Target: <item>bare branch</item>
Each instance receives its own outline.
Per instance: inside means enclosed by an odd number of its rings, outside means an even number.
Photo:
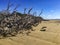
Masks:
[[[28,8],[24,8],[24,14],[26,14],[26,9]]]
[[[30,13],[31,12],[33,8],[30,8],[28,12],[29,15]]]
[[[5,10],[9,11],[10,7],[14,4],[10,4],[10,0],[9,1],[7,7],[7,9]]]
[[[18,5],[17,4],[13,11],[17,11],[15,10],[20,6]]]
[[[39,16],[43,13],[43,9],[42,9],[39,15]]]

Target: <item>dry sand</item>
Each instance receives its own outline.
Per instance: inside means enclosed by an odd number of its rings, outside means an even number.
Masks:
[[[36,31],[32,31],[29,35],[30,36],[19,34],[15,37],[9,37],[4,39],[0,39],[0,45],[60,45],[60,23],[59,23],[55,21],[44,21],[36,27],[34,27],[32,28]],[[39,30],[43,27],[46,26],[46,28],[47,26],[46,31],[41,31]],[[55,24],[55,22],[56,22],[56,23]]]

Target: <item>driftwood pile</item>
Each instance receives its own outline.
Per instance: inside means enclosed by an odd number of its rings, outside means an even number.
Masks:
[[[33,32],[32,26],[36,26],[40,23],[41,23],[42,20],[44,20],[42,17],[38,16],[39,17],[35,16],[34,15],[34,14],[31,15],[30,13],[32,9],[31,7],[26,15],[26,8],[24,9],[24,13],[23,14],[16,11],[16,10],[18,6],[17,4],[16,6],[12,12],[11,14],[10,11],[10,7],[14,5],[10,4],[10,2],[9,2],[6,10],[0,11],[0,36],[5,37],[10,36],[14,36],[20,32],[23,31],[30,30],[30,28]],[[42,14],[42,10],[40,14],[41,15]]]
[[[13,14],[7,15],[0,14],[0,36],[6,37],[7,36],[16,36],[14,35],[18,34],[18,32],[22,31],[20,30],[25,30],[25,31],[30,29],[33,30],[32,27],[33,26],[37,26],[43,19],[44,18],[33,16],[34,15],[23,14],[16,12],[11,13]]]

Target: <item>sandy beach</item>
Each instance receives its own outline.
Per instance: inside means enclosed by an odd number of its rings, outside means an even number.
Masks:
[[[36,31],[31,31],[31,32],[28,36],[24,34],[25,35],[19,34],[18,35],[14,37],[10,37],[2,39],[0,39],[0,45],[60,45],[60,23],[59,23],[54,20],[55,21],[42,21],[42,23],[41,23],[37,26],[32,28]],[[47,30],[44,31],[40,31],[42,27],[47,27],[45,29]]]

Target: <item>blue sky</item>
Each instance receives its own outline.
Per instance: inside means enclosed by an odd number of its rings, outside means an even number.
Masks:
[[[23,13],[24,8],[28,8],[27,9],[28,12],[29,8],[33,8],[33,11],[31,12],[37,12],[37,16],[40,12],[42,8],[43,10],[43,14],[41,16],[46,19],[60,19],[60,0],[10,0],[10,2],[14,4],[11,8],[12,11],[16,4],[18,4],[21,6],[17,9],[18,11]],[[8,2],[8,0],[0,0],[0,11],[6,9]]]

